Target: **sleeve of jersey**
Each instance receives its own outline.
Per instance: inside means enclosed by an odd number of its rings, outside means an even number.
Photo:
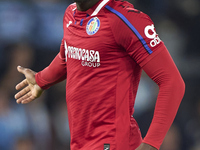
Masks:
[[[179,106],[184,94],[185,88],[184,82],[179,72],[166,48],[163,42],[159,38],[155,30],[154,25],[151,19],[147,15],[143,13],[138,11],[131,7],[124,8],[119,10],[116,10],[110,7],[106,8],[113,13],[111,20],[112,29],[116,42],[127,51],[128,54],[134,59],[137,64],[139,64],[150,77],[153,80],[158,84],[159,88],[159,93],[157,98],[156,105],[152,122],[143,142],[153,146],[158,149],[162,143],[166,134],[172,123],[174,119],[177,112]]]
[[[65,58],[64,47],[64,43],[62,39],[62,43],[60,47],[60,51],[54,59],[50,64],[50,65],[43,70],[37,73],[35,76],[36,81],[39,86],[43,89],[47,89],[53,85],[66,79],[66,65]]]
[[[120,46],[124,48],[127,52],[136,62],[138,64],[142,67],[143,66],[151,59],[158,54],[164,45],[163,43],[158,36],[155,29],[154,24],[148,15],[145,14],[133,8],[129,7],[127,9],[117,10],[110,8],[110,10],[113,14],[111,21],[113,34],[116,41]]]
[[[183,80],[180,74],[169,53],[165,47],[162,47],[162,48],[161,52],[149,61],[143,67],[144,70],[152,80],[156,82],[159,87],[159,91],[152,121],[148,131],[143,141],[143,142],[151,145],[159,149],[159,148],[163,141],[165,136],[171,125],[175,117],[181,101],[183,97],[185,90],[185,85]]]

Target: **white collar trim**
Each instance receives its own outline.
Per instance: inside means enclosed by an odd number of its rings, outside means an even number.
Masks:
[[[94,16],[98,14],[98,13],[101,9],[109,0],[103,0],[97,7],[91,15],[92,16]]]

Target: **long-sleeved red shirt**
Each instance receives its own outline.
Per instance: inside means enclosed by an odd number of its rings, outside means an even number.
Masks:
[[[66,91],[66,97],[69,119],[69,124],[71,136],[71,150],[100,150],[104,149],[111,150],[134,150],[139,146],[142,140],[139,128],[136,122],[132,116],[134,112],[134,103],[142,68],[148,74],[150,78],[156,82],[160,88],[156,104],[154,116],[148,132],[143,141],[159,149],[160,146],[167,132],[173,121],[183,96],[185,86],[181,76],[171,57],[163,43],[159,38],[155,30],[154,25],[150,18],[145,14],[133,8],[131,3],[111,0],[100,0],[95,6],[84,12],[77,11],[75,4],[70,5],[65,12],[63,23],[64,35],[59,53],[48,67],[36,74],[36,81],[41,88],[45,89],[67,78]]]

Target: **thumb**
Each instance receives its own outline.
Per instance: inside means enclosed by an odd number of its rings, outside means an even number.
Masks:
[[[22,66],[17,66],[17,68],[18,72],[22,73],[26,78],[28,81],[29,82],[32,84],[35,84],[36,83],[35,78],[35,74],[37,73],[28,68],[20,67]]]
[[[25,74],[25,68],[21,67],[22,66],[17,66],[18,73],[19,72],[23,74]]]

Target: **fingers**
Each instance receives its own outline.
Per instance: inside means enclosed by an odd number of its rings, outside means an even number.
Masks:
[[[34,100],[35,98],[32,94],[30,90],[29,92],[24,95],[18,99],[17,100],[16,102],[19,104],[21,103],[22,104],[26,104]]]
[[[25,79],[18,84],[17,84],[15,88],[17,89],[15,90],[18,90],[23,89],[16,94],[15,95],[16,102],[19,104],[20,103],[24,104],[28,103],[32,101],[38,97],[37,92],[36,90],[36,95],[34,91],[35,91],[33,87],[34,87],[35,84],[36,86],[35,76],[36,72],[35,72],[30,69],[21,67],[22,66],[18,66],[17,68],[18,72],[19,72],[25,75],[26,79]],[[41,96],[42,91],[41,89],[41,92],[39,93]]]
[[[19,90],[23,88],[28,85],[27,79],[25,79],[22,81],[18,84],[17,84],[15,88],[17,89],[15,90]]]
[[[15,99],[18,99],[29,92],[30,91],[30,87],[28,86],[26,87],[20,91],[16,94],[15,95]]]

